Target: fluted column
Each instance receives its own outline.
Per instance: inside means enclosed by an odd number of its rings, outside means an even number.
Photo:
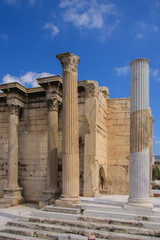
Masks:
[[[7,186],[4,190],[4,197],[7,198],[15,199],[20,200],[22,199],[21,193],[22,187],[21,189],[18,185],[18,128],[18,118],[19,114],[20,106],[16,104],[12,104],[10,105],[9,106],[10,113],[9,120],[9,131],[8,154],[8,182]]]
[[[69,203],[80,203],[79,194],[79,146],[78,139],[79,135],[78,116],[78,100],[77,77],[78,75],[77,70],[77,66],[81,58],[69,52],[62,54],[58,54],[57,57],[60,61],[62,65],[63,69],[63,117],[62,140],[62,172],[63,170],[62,177],[62,200],[66,200]]]
[[[140,58],[135,60],[131,62],[131,113],[130,118],[131,116],[130,129],[130,190],[128,204],[147,207],[152,207],[149,197],[149,177],[150,173],[149,166],[149,110],[149,59]]]

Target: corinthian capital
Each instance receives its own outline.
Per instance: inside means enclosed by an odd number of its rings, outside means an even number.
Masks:
[[[77,68],[79,61],[80,63],[80,58],[76,55],[72,54],[74,53],[68,52],[67,53],[59,54],[56,56],[60,61],[62,65],[63,69],[63,71],[74,72],[72,73],[77,73]]]
[[[48,110],[51,111],[58,111],[58,110],[60,103],[58,100],[59,99],[53,98],[51,98],[47,100]]]
[[[16,104],[13,104],[9,105],[10,114],[14,114],[19,115],[20,110],[20,106]]]

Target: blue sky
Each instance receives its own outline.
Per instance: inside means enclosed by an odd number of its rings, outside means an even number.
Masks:
[[[150,59],[150,104],[155,121],[154,128],[154,154],[160,154],[160,71],[160,0],[77,0],[0,0],[0,79],[1,83],[5,83],[13,81],[18,81],[27,87],[36,87],[36,77],[42,77],[52,74],[61,75],[62,71],[61,65],[58,59],[56,59],[56,54],[70,51],[78,55],[81,59],[78,68],[79,80],[97,80],[100,86],[108,86],[111,98],[121,98],[130,96],[130,62],[136,58],[143,57]]]

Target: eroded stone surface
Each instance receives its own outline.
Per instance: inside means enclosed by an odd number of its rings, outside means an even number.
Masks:
[[[76,168],[76,175],[81,177],[72,179],[80,182],[80,195],[89,196],[97,196],[101,193],[116,194],[129,194],[129,170],[130,148],[130,98],[114,99],[110,99],[108,88],[104,87],[99,87],[98,82],[91,80],[80,81],[74,87],[78,89],[78,98],[66,91],[67,97],[65,101],[60,105],[57,111],[57,105],[62,95],[62,78],[59,76],[52,76],[37,80],[41,87],[32,89],[25,89],[23,86],[11,83],[6,85],[1,85],[1,89],[5,92],[0,94],[0,193],[0,197],[4,197],[4,189],[7,185],[8,179],[8,161],[9,117],[10,115],[7,103],[7,89],[11,89],[10,91],[8,103],[20,104],[20,109],[24,108],[20,113],[18,119],[18,183],[23,189],[23,195],[26,201],[37,201],[41,200],[43,196],[42,191],[47,189],[47,185],[55,188],[55,182],[57,182],[57,186],[60,194],[62,191],[62,155],[65,154],[69,158],[70,154],[79,159],[80,166],[78,170],[78,165],[72,166],[67,165],[69,176],[72,172],[73,168]],[[63,113],[62,109],[66,103],[73,125],[69,132],[76,136],[76,141],[69,142],[67,139],[65,150],[62,150],[62,129],[64,125]],[[68,65],[67,64],[67,55],[65,55],[64,66],[64,77],[69,78],[68,87],[72,87],[75,78],[77,78],[77,73],[74,68],[79,61],[79,58],[69,54]],[[149,133],[145,139],[149,138],[150,160],[151,164],[152,152],[152,133],[153,119],[149,112],[149,123],[144,118],[144,129],[149,128]],[[57,163],[52,161],[50,165],[47,159],[50,159],[48,152],[49,148],[54,149],[52,157],[57,155],[58,160],[57,167],[52,167]],[[137,120],[139,122],[141,109],[138,113],[132,113],[131,121]],[[78,100],[78,110],[72,109],[68,101],[74,102]],[[136,144],[138,138],[134,138],[134,153],[138,152]],[[73,112],[78,114],[78,123],[74,121]],[[79,125],[78,131],[75,131],[75,124]],[[66,120],[65,122],[67,130],[69,128]],[[148,109],[142,110],[147,114]],[[53,112],[49,110],[56,110],[57,114]],[[14,95],[17,100],[12,100]],[[149,144],[144,141],[144,145]],[[52,144],[48,146],[49,141]],[[72,149],[76,149],[75,153]],[[132,130],[134,131],[135,125]]]

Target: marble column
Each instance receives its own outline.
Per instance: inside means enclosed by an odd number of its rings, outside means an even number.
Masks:
[[[22,200],[21,192],[22,188],[19,187],[18,182],[18,131],[17,127],[18,128],[19,114],[20,106],[16,104],[13,104],[9,105],[10,112],[9,121],[9,131],[8,154],[8,182],[7,186],[4,190],[4,198],[7,198],[12,199],[16,203],[16,201],[21,202]]]
[[[79,136],[78,113],[78,96],[77,79],[78,75],[77,68],[80,58],[72,53],[68,52],[63,54],[58,54],[57,57],[60,61],[62,65],[63,69],[63,98],[62,96],[63,102],[63,117],[62,140],[62,196],[61,200],[66,202],[70,204],[74,204],[80,203],[79,192],[79,144],[78,140]]]
[[[149,153],[149,116],[150,112],[149,105],[149,60],[144,58],[133,60],[130,65],[131,67],[131,113],[130,118],[131,116],[130,127],[130,191],[129,195],[128,204],[138,206],[148,207],[152,207],[149,197],[150,180]]]

